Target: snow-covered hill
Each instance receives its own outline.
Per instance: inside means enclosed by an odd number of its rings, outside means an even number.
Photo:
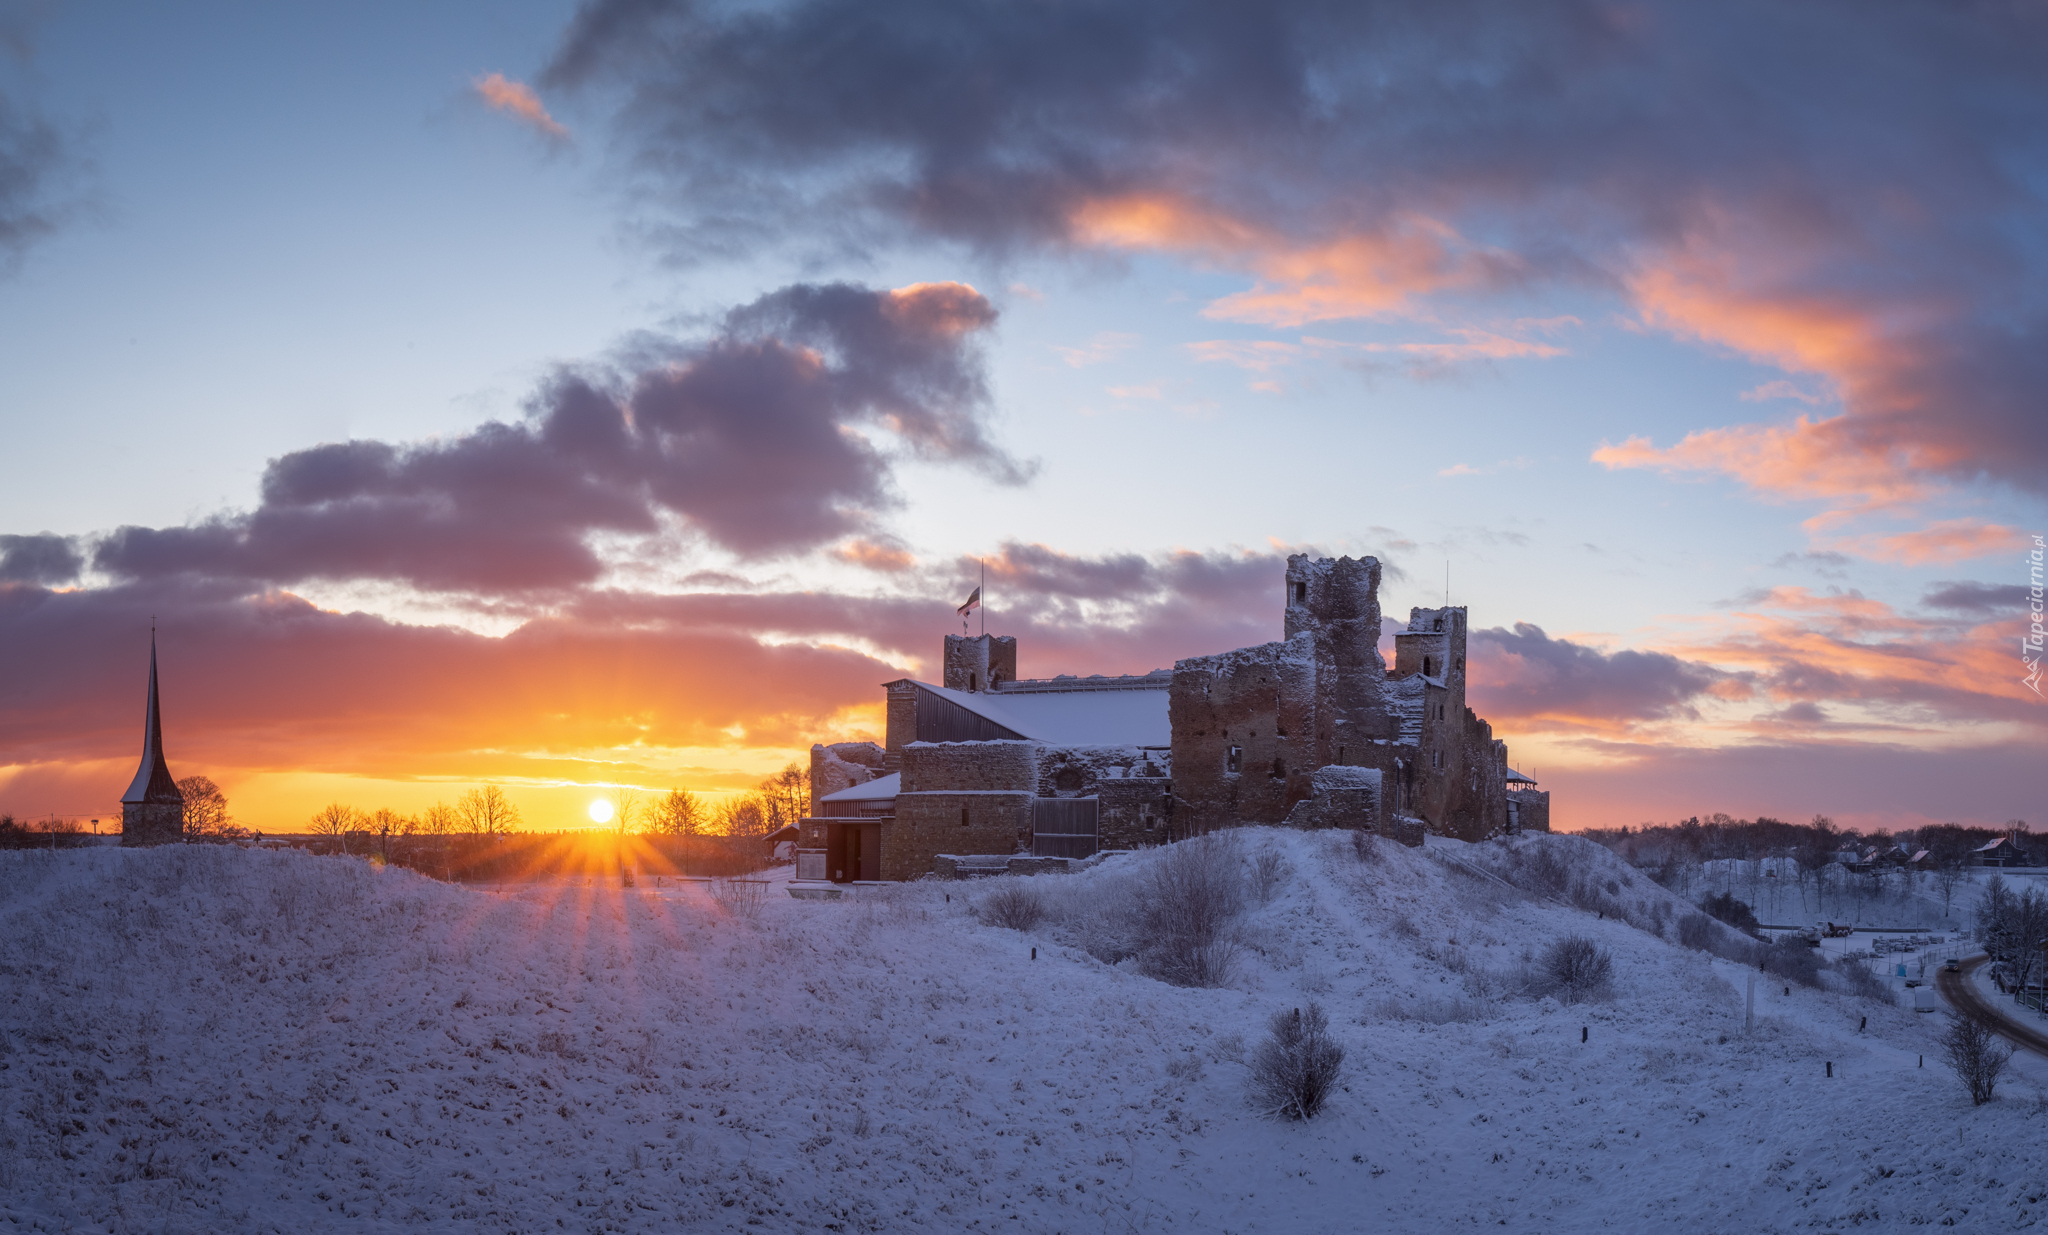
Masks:
[[[1225,989],[1169,987],[1101,943],[1100,921],[1140,889],[1158,852],[1114,858],[1083,874],[1034,881],[1053,913],[1029,934],[980,923],[972,911],[1002,881],[907,886],[858,904],[768,898],[752,916],[721,909],[700,885],[629,889],[564,883],[493,894],[337,859],[220,849],[0,854],[0,1217],[25,1230],[454,1230],[1287,1231],[1507,1229],[1761,1231],[1952,1223],[1965,1229],[2022,1230],[2048,1217],[2048,1102],[2026,1074],[1975,1110],[1933,1053],[1934,1017],[1776,980],[1757,991],[1757,1029],[1743,1034],[1742,969],[1666,942],[1685,906],[1593,844],[1562,836],[1356,855],[1345,836],[1253,829],[1238,837],[1247,860],[1275,851],[1285,867],[1267,902],[1254,897],[1232,928],[1242,947]],[[1274,1011],[1322,1002],[1349,1054],[1331,1108],[1307,1125],[1257,1116],[1244,1098],[1245,1063]],[[1612,951],[1616,993],[1576,1007],[1516,992],[1546,944],[1576,932]]]

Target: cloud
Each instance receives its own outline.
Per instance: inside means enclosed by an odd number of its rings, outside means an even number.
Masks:
[[[0,765],[0,808],[34,809],[21,795],[40,783],[77,791],[65,811],[109,802],[131,776],[150,621],[159,623],[170,761],[180,776],[201,770],[225,782],[265,774],[393,779],[634,780],[674,784],[680,753],[710,747],[762,765],[740,784],[783,762],[790,747],[880,730],[879,684],[918,667],[933,676],[943,636],[958,629],[953,609],[979,572],[973,559],[898,570],[885,594],[780,590],[726,574],[698,581],[716,589],[665,594],[600,588],[579,590],[501,637],[322,609],[291,593],[178,576],[62,592],[24,583],[0,585]],[[1279,637],[1281,557],[1250,552],[1073,555],[1039,545],[1009,544],[986,560],[990,630],[1018,635],[1027,674],[1144,672],[1174,659]]]
[[[1718,689],[1725,695],[1747,692],[1741,678],[1712,666],[1662,653],[1624,650],[1610,653],[1547,635],[1539,626],[1517,622],[1511,630],[1495,627],[1470,632],[1470,689],[1474,710],[1500,727],[1518,730],[1559,728],[1619,731],[1635,722],[1698,718],[1697,703]]]
[[[1923,606],[1980,616],[2013,616],[2027,609],[2030,601],[2030,589],[2022,585],[1991,585],[1969,581],[1941,582],[1920,599]]]
[[[891,537],[882,536],[871,538],[856,538],[837,547],[833,556],[868,569],[888,573],[900,572],[916,565],[916,558],[898,541]]]
[[[570,132],[549,114],[531,87],[494,72],[472,80],[472,88],[488,107],[511,115],[552,139],[567,141]]]
[[[1830,401],[1827,396],[1814,393],[1789,380],[1780,379],[1764,383],[1743,392],[1738,396],[1743,402],[1757,402],[1778,399],[1788,399],[1815,405]]]
[[[1945,561],[1959,561],[2021,551],[2032,544],[2031,538],[2016,528],[1964,518],[1940,521],[1918,531],[1893,534],[1870,534],[1834,541],[1837,548],[1874,560],[1916,566]]]
[[[37,535],[0,535],[0,583],[63,584],[75,579],[84,567],[84,560],[72,538],[46,533]]]
[[[10,272],[36,244],[50,237],[85,204],[75,182],[81,170],[74,139],[38,108],[27,89],[0,78],[0,273]],[[5,71],[9,58],[25,62],[33,56],[34,33],[24,13],[0,14],[0,71]]]
[[[879,515],[895,507],[893,460],[907,457],[971,467],[1000,483],[1020,483],[1029,473],[986,435],[988,396],[976,339],[996,320],[987,299],[962,284],[920,284],[892,291],[835,284],[790,286],[728,313],[716,335],[703,341],[637,339],[617,365],[562,370],[538,389],[521,424],[490,423],[451,439],[410,444],[358,441],[309,447],[270,462],[257,509],[171,529],[121,527],[98,544],[94,565],[124,579],[183,574],[279,585],[310,579],[387,579],[440,591],[509,592],[588,585],[603,573],[593,534],[649,535],[673,515],[710,541],[749,559],[806,550],[854,533],[871,533]]]
[[[1269,340],[1211,340],[1188,343],[1184,347],[1197,361],[1226,363],[1257,373],[1314,359],[1330,360],[1357,369],[1372,371],[1392,367],[1416,381],[1441,377],[1468,363],[1509,359],[1549,359],[1567,354],[1562,348],[1475,328],[1445,327],[1456,342],[1346,342],[1304,335],[1296,344]]]
[[[1844,413],[1827,419],[1705,428],[1671,447],[1637,439],[1601,452],[1609,466],[1729,474],[1768,495],[1889,510],[1983,478],[2048,493],[2048,441],[2033,430],[2048,374],[2037,140],[2048,123],[2048,21],[2034,8],[1669,3],[1380,7],[1291,2],[960,7],[933,0],[802,0],[770,10],[598,0],[579,10],[546,80],[613,100],[624,150],[690,256],[810,237],[847,249],[944,239],[985,252],[1161,253],[1250,282],[1207,307],[1213,317],[1282,328],[1344,316],[1469,322],[1472,309],[1554,291],[1618,297],[1639,327],[1780,369],[1796,391],[1835,390]]]
[[[1105,362],[1127,351],[1138,343],[1138,335],[1115,332],[1099,332],[1083,347],[1054,346],[1053,350],[1071,367],[1079,368]]]

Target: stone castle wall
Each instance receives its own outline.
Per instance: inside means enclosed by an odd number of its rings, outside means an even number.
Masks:
[[[886,826],[881,877],[888,880],[912,880],[931,872],[938,854],[1005,854],[1029,851],[1032,817],[1033,791],[931,791],[906,793],[896,798],[896,819]]]
[[[1018,740],[962,742],[916,742],[905,745],[902,752],[902,793],[943,791],[1013,791],[1036,795],[1038,783],[1037,743]]]

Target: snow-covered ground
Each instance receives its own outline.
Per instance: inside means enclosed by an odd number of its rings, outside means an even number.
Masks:
[[[1613,1228],[1740,1232],[1947,1224],[1973,1230],[2023,1230],[2048,1218],[2048,1074],[2025,1060],[1992,1105],[1976,1109],[1935,1056],[1936,1017],[1775,981],[1756,990],[1757,1028],[1743,1033],[1745,970],[1659,938],[1688,908],[1593,844],[1566,836],[1383,852],[1361,863],[1342,836],[1254,829],[1241,836],[1247,855],[1277,850],[1292,873],[1237,923],[1245,949],[1230,987],[1183,990],[1090,957],[1058,914],[1030,934],[979,924],[968,910],[998,883],[908,885],[862,902],[801,902],[775,892],[752,916],[722,910],[703,885],[620,888],[578,880],[475,892],[341,858],[217,849],[0,854],[0,1218],[23,1230],[371,1230],[1290,1231]],[[1313,1123],[1278,1123],[1248,1107],[1244,1063],[1274,1011],[1321,1001],[1349,1053],[1333,1104]],[[1529,957],[1571,932],[1593,937],[1615,957],[1615,997],[1577,1007],[1511,994]],[[1127,894],[1156,852],[1037,882],[1060,909]],[[1554,900],[1506,883],[1547,851],[1574,887]]]

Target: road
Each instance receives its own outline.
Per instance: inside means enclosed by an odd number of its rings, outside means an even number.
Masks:
[[[1982,956],[1963,962],[1960,971],[1937,970],[1936,989],[1950,1005],[1971,1019],[1992,1029],[2013,1042],[2048,1059],[2048,1035],[2026,1026],[2002,1014],[1988,1003],[1968,979],[1971,971],[1988,962],[1988,957]]]

